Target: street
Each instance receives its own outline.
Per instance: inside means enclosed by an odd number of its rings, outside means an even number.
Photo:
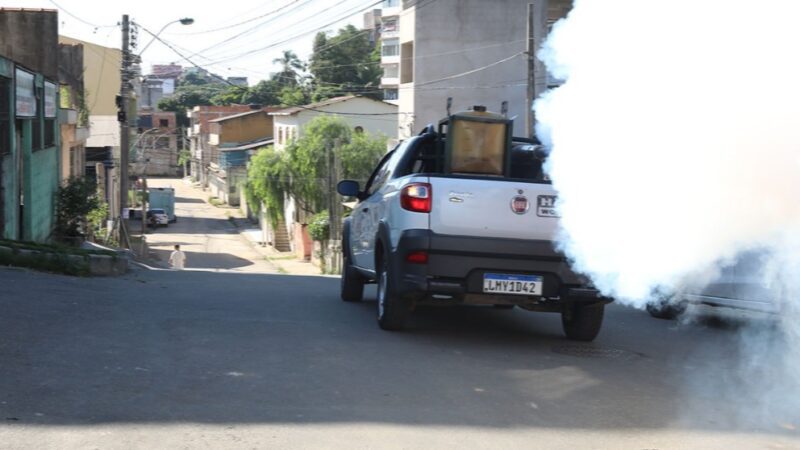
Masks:
[[[576,344],[562,338],[558,316],[480,307],[418,310],[407,332],[380,332],[375,323],[374,291],[362,305],[340,302],[336,278],[204,271],[137,271],[120,278],[74,278],[2,268],[0,306],[0,440],[2,448],[319,448],[799,448],[795,425],[777,420],[767,423],[751,423],[752,413],[714,377],[736,366],[735,327],[706,324],[684,325],[652,319],[645,312],[616,306],[609,307],[604,330],[594,344]]]
[[[239,213],[231,207],[219,208],[207,203],[208,193],[187,185],[180,179],[151,179],[148,183],[150,188],[171,187],[175,189],[176,204],[175,211],[178,220],[167,227],[159,227],[146,237],[152,252],[166,266],[174,245],[179,244],[187,256],[186,268],[191,269],[211,269],[261,273],[273,273],[277,270],[255,251],[246,240],[241,237],[229,219],[232,214]]]

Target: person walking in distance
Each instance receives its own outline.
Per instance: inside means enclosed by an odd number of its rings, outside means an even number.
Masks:
[[[180,245],[174,245],[174,251],[170,254],[169,262],[173,269],[180,270],[184,269],[185,264],[186,256],[184,252],[180,250]]]

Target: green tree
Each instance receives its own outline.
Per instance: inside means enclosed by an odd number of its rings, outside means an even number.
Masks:
[[[296,86],[300,84],[302,80],[302,76],[301,72],[305,71],[305,65],[292,50],[284,50],[282,56],[273,60],[273,63],[281,65],[281,71],[273,75],[272,79],[278,79],[288,86]]]
[[[216,96],[211,97],[210,101],[212,105],[221,106],[226,106],[236,104],[245,104],[244,100],[249,92],[249,89],[237,86],[229,86],[225,91],[215,95]]]
[[[162,98],[158,103],[158,108],[163,111],[170,111],[175,112],[180,126],[187,126],[186,110],[196,106],[212,104],[211,99],[226,91],[226,85],[220,84],[207,84],[205,85],[186,85],[178,87],[173,96]]]
[[[279,81],[273,80],[262,80],[246,92],[243,97],[243,103],[251,103],[263,105],[263,106],[276,105],[280,104],[280,92],[283,86]]]
[[[282,89],[280,93],[280,104],[285,106],[304,105],[309,103],[309,94],[305,89],[299,86],[287,86]]]
[[[274,227],[284,216],[284,196],[288,189],[286,152],[276,152],[272,146],[268,146],[259,150],[249,163],[247,179],[245,185],[245,192],[248,204],[253,210],[259,211],[264,206],[268,217]]]
[[[353,133],[349,124],[341,118],[333,116],[319,116],[305,126],[299,139],[289,143],[283,152],[276,152],[271,146],[261,150],[250,161],[245,189],[249,205],[254,209],[258,209],[262,203],[267,207],[267,213],[274,225],[283,218],[285,193],[292,196],[300,208],[310,213],[325,210],[330,195],[336,195],[328,190],[329,163],[334,155],[338,158],[342,176],[349,179],[366,180],[386,150],[386,137],[381,135],[371,136],[366,133]]]
[[[344,179],[351,179],[358,180],[362,186],[364,185],[382,156],[387,152],[387,137],[381,134],[373,135],[363,132],[353,132],[350,141],[340,147],[338,155],[343,174],[342,175]]]
[[[334,89],[340,94],[345,92],[358,93],[365,93],[365,88],[374,87],[369,93],[378,92],[381,73],[379,54],[376,60],[375,46],[370,42],[366,33],[349,24],[344,28],[340,29],[337,35],[329,38],[323,33],[318,33],[314,39],[312,55],[310,59],[309,70],[314,77],[313,82],[315,86],[314,97],[318,99],[328,98],[334,96]]]
[[[329,196],[336,194],[329,191],[326,181],[329,175],[330,155],[338,157],[343,177],[350,179],[366,180],[385,151],[386,138],[382,136],[370,136],[365,133],[353,133],[348,123],[343,118],[332,116],[321,116],[314,119],[304,127],[299,139],[291,143],[286,149],[290,183],[288,187],[291,194],[303,209],[309,212],[317,212],[327,207]]]

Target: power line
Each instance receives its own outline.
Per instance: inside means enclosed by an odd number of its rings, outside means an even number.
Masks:
[[[76,20],[86,25],[93,27],[95,31],[101,28],[113,28],[118,25],[97,25],[87,21],[72,13],[68,10],[64,8],[53,0],[48,0],[62,12],[66,14]]]
[[[302,0],[294,0],[278,8],[268,12],[234,24],[220,27],[212,29],[193,32],[181,33],[175,33],[181,35],[194,35],[211,33],[225,30],[238,27],[239,26],[256,21],[263,18],[279,12],[294,4]]]
[[[276,19],[276,17],[267,20],[238,34],[237,34],[218,43],[212,45],[192,54],[191,56],[194,56],[200,53],[205,52],[212,49],[216,47],[222,46],[227,43],[235,40],[251,32]],[[302,6],[308,3],[313,0],[305,0],[303,4],[296,6],[298,7]],[[295,0],[294,4],[295,3],[301,0]],[[275,11],[281,11],[279,9]],[[282,13],[279,17],[283,15]]]
[[[518,56],[524,55],[524,52],[520,52],[512,55],[508,57],[490,64],[481,67],[457,74],[417,84],[417,86],[424,86],[429,84],[433,84],[461,77],[475,73],[495,66],[503,63],[509,61]]]
[[[303,32],[278,42],[273,43],[269,45],[240,54],[218,60],[213,63],[215,64],[230,61],[246,56],[248,56],[268,50],[282,44],[292,41],[296,39],[322,30],[341,21],[355,13],[353,11],[362,10],[376,5],[382,3],[382,0],[378,0],[367,5],[363,5],[353,9],[348,10],[348,12],[334,20],[326,24],[309,31]]]

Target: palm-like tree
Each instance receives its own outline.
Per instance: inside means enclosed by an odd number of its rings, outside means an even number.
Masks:
[[[273,61],[274,64],[279,64],[281,67],[281,71],[275,75],[280,81],[288,85],[294,86],[298,85],[301,78],[301,72],[305,71],[306,67],[304,63],[298,57],[292,50],[284,50],[282,57],[276,58]]]

